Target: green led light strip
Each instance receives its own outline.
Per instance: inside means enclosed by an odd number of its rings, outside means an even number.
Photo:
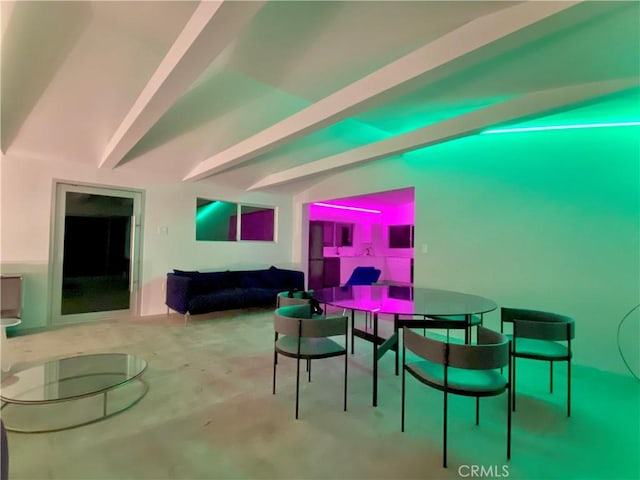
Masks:
[[[534,131],[557,130],[573,129],[596,128],[624,127],[635,126],[640,126],[640,121],[633,121],[631,122],[598,123],[569,125],[546,126],[532,127],[518,127],[514,128],[492,129],[486,130],[480,133],[483,134],[493,134],[506,133],[525,132]]]

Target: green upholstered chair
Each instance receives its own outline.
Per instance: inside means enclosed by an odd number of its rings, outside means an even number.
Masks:
[[[550,361],[550,393],[553,393],[553,363],[558,361],[567,362],[567,416],[570,417],[571,409],[571,374],[572,340],[575,334],[575,323],[573,319],[567,316],[549,312],[535,310],[503,307],[501,311],[501,331],[504,331],[505,324],[512,324],[513,333],[507,336],[513,339],[512,355],[513,359],[513,390],[512,388],[514,412],[516,407],[516,358]]]
[[[311,296],[312,292],[302,291],[288,292],[290,291],[284,291],[277,294],[276,308],[292,305],[302,305],[309,304],[311,300]]]
[[[479,397],[495,396],[507,391],[507,458],[510,458],[511,442],[511,389],[508,369],[506,377],[498,370],[505,366],[509,366],[511,345],[508,337],[479,325],[477,332],[477,343],[473,344],[450,343],[420,335],[407,328],[403,328],[402,408],[401,413],[401,431],[405,429],[405,409],[406,389],[405,372],[409,373],[422,383],[443,392],[444,396],[443,447],[443,467],[447,468],[447,444],[448,394],[476,397],[476,424],[479,424]],[[418,356],[419,360],[407,362],[407,350]]]
[[[273,385],[273,395],[276,391],[276,370],[279,354],[291,358],[295,358],[297,362],[295,419],[299,417],[300,360],[313,360],[333,357],[344,355],[344,408],[346,412],[347,404],[347,342],[348,320],[346,316],[334,316],[312,315],[310,303],[305,305],[291,305],[278,308],[274,313],[274,329],[275,333],[274,350]],[[344,335],[344,344],[340,344],[330,337],[340,336]],[[310,363],[308,363],[309,377],[310,379]]]

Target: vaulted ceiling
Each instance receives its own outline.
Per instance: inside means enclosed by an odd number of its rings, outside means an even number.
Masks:
[[[150,181],[221,182],[242,189],[289,188],[319,176],[328,176],[348,168],[481,131],[488,127],[513,123],[578,107],[639,85],[640,2],[375,1],[220,1],[92,1],[2,1],[2,153],[147,175]]]

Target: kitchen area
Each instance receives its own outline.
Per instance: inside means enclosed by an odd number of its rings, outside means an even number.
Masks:
[[[413,189],[409,192],[402,192],[402,201],[398,201],[399,193],[393,192],[396,203],[380,202],[380,195],[365,200],[344,199],[327,202],[317,202],[309,206],[308,288],[315,289],[343,285],[349,278],[354,269],[359,266],[371,266],[381,270],[381,274],[378,283],[401,285],[413,285]]]

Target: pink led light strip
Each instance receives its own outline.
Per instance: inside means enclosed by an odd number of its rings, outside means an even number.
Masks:
[[[376,213],[378,214],[383,213],[379,210],[371,209],[339,205],[317,202],[312,205],[330,208],[348,210],[363,212],[372,213]]]

